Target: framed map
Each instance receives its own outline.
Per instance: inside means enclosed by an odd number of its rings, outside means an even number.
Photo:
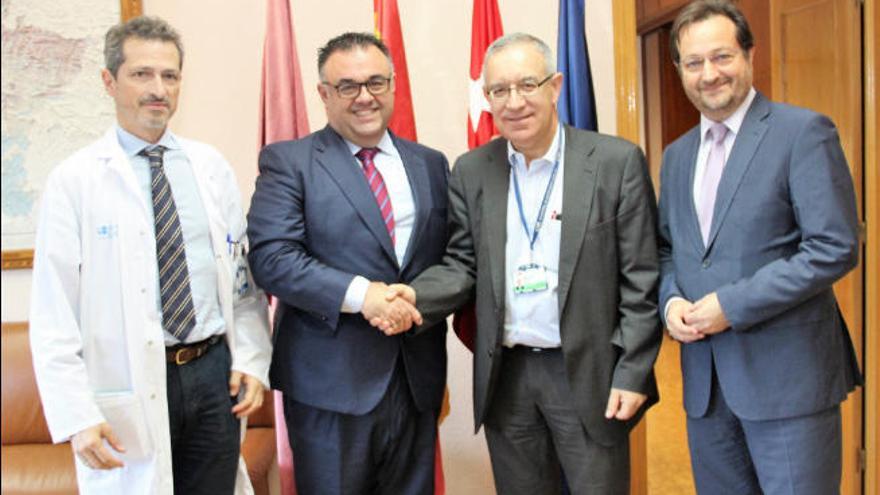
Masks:
[[[115,121],[112,100],[105,95],[99,73],[103,65],[103,37],[109,27],[116,22],[141,14],[141,0],[68,0],[61,2],[46,0],[0,0],[2,11],[2,145],[2,210],[2,232],[3,269],[31,267],[40,193],[49,173],[62,160],[101,135]]]

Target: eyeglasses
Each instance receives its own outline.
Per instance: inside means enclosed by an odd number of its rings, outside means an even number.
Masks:
[[[514,88],[518,94],[523,97],[529,97],[535,95],[540,87],[552,78],[556,74],[550,74],[539,82],[533,79],[528,78],[507,86],[498,86],[486,89],[485,93],[488,99],[495,103],[501,103],[506,101],[510,96]]]
[[[698,57],[690,57],[684,60],[680,63],[680,67],[686,72],[691,73],[696,73],[702,71],[705,65],[705,61],[708,60],[713,66],[720,67],[725,67],[731,63],[736,58],[736,53],[724,51],[710,55],[708,58]]]
[[[344,80],[335,85],[322,80],[322,84],[329,86],[335,89],[339,97],[347,99],[353,99],[358,97],[361,93],[361,88],[365,87],[370,94],[374,96],[378,96],[386,93],[390,88],[391,77],[374,76],[363,82],[357,82],[349,80]]]

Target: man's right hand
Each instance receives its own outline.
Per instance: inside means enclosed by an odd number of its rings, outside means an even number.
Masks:
[[[111,469],[123,466],[123,462],[112,454],[105,446],[104,438],[110,446],[118,452],[126,451],[108,423],[104,422],[76,433],[72,438],[71,442],[74,453],[87,467],[94,469]]]
[[[669,303],[666,318],[667,328],[671,337],[676,340],[683,343],[688,343],[703,339],[705,335],[686,323],[685,322],[685,316],[693,305],[691,302],[681,298],[676,298]]]
[[[422,323],[422,317],[414,306],[414,292],[412,303],[403,298],[388,297],[389,286],[380,282],[370,282],[362,308],[363,316],[370,324],[389,336],[409,330],[414,324],[418,325]],[[390,288],[399,286],[395,285]]]

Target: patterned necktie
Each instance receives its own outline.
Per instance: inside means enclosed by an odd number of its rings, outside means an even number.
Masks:
[[[360,160],[363,166],[363,171],[381,212],[384,223],[394,246],[395,240],[395,222],[391,202],[382,177],[375,165],[374,160],[375,155],[379,152],[379,148],[362,148],[355,156]]]
[[[163,324],[164,329],[183,342],[195,325],[195,314],[180,222],[171,189],[163,168],[163,154],[166,148],[161,145],[143,150],[139,154],[148,158],[152,177],[152,200],[155,219],[155,234]]]
[[[712,222],[717,191],[725,163],[725,152],[724,141],[728,131],[727,127],[722,123],[714,123],[709,131],[712,141],[702,181],[698,213],[699,222],[703,241],[707,245]]]

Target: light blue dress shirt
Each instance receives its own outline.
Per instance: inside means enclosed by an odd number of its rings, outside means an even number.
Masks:
[[[526,168],[525,157],[508,143],[508,156],[511,168],[508,191],[505,278],[506,297],[503,345],[510,347],[518,344],[532,347],[553,348],[561,346],[558,304],[558,276],[561,230],[561,220],[564,176],[564,134],[560,125],[550,146],[544,156],[534,160]],[[531,233],[534,228],[537,216],[560,148],[558,169],[547,207],[543,223],[534,246],[534,252],[530,254],[530,244],[521,220],[514,190],[513,173],[517,174],[525,219]],[[514,276],[519,266],[530,261],[544,266],[548,285],[545,291],[517,294],[514,290]]]
[[[215,335],[224,334],[225,324],[220,311],[216,270],[207,215],[200,196],[198,185],[188,158],[174,135],[168,129],[156,144],[149,143],[126,131],[117,125],[116,129],[119,142],[131,164],[148,205],[150,223],[154,222],[152,204],[151,173],[147,158],[137,155],[142,149],[159,145],[166,147],[163,167],[171,188],[181,225],[192,294],[197,323],[186,339],[187,343],[200,341]],[[159,283],[158,264],[153,257],[156,268],[156,311],[161,315],[161,301],[158,288]],[[180,342],[166,331],[165,336],[166,347]]]

